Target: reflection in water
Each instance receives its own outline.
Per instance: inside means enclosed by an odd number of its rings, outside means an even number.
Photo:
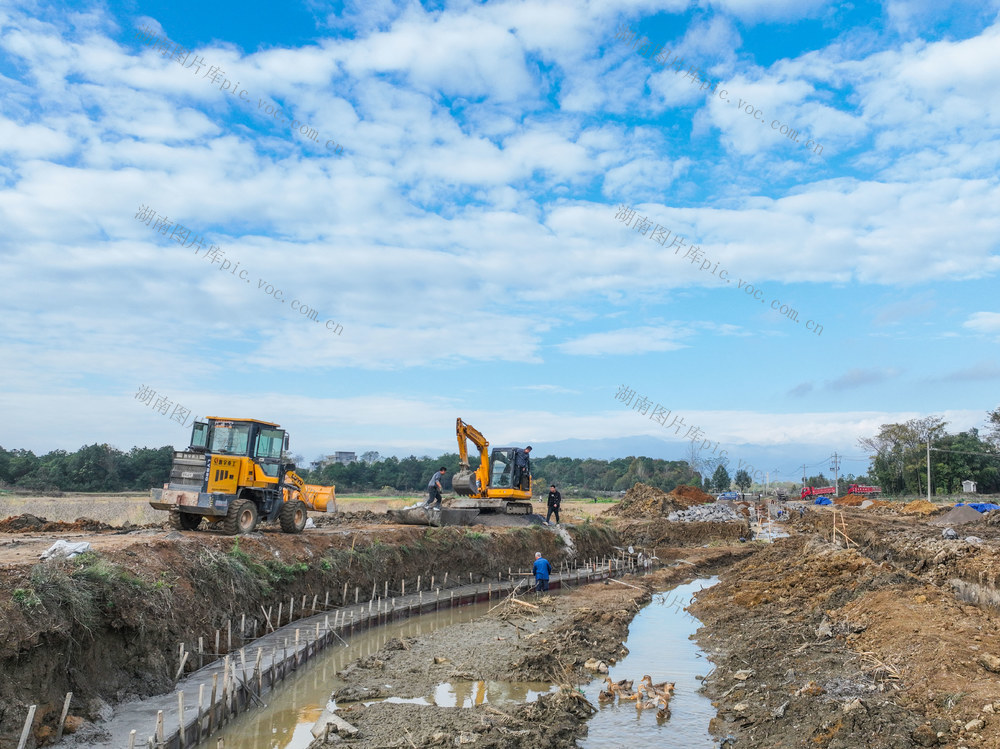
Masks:
[[[600,711],[588,721],[588,736],[580,742],[582,747],[597,748],[644,745],[690,749],[706,749],[717,745],[708,732],[709,722],[716,712],[708,698],[697,692],[701,685],[695,675],[707,675],[713,666],[690,638],[701,624],[685,610],[695,592],[718,582],[714,577],[679,586],[668,593],[655,596],[632,621],[626,643],[630,653],[609,670],[612,680],[633,679],[637,685],[644,674],[650,674],[654,682],[675,681],[674,695],[670,702],[671,718],[658,725],[654,710],[637,711],[634,702],[624,701],[612,704],[599,704],[598,694],[604,687],[603,676],[585,687],[585,695]]]
[[[516,703],[531,703],[537,701],[538,697],[544,694],[558,691],[558,687],[547,682],[466,681],[456,681],[437,684],[432,693],[424,697],[409,698],[389,697],[382,700],[366,701],[366,706],[381,701],[392,703],[399,703],[469,708],[485,704]]]
[[[482,603],[427,614],[355,634],[347,639],[349,647],[331,646],[279,686],[276,692],[264,696],[268,708],[241,715],[216,735],[225,738],[226,749],[305,749],[312,740],[310,729],[327,703],[332,692],[346,684],[335,675],[352,661],[376,653],[390,638],[419,636],[453,624],[466,623],[486,613],[490,604]],[[483,686],[484,700],[492,694],[493,686]],[[530,689],[548,690],[549,685],[529,685]],[[204,746],[214,745],[216,738],[211,738]],[[474,687],[468,686],[470,696]],[[457,692],[453,698],[457,705]]]

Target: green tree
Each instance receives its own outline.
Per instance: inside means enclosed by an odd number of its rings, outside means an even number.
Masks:
[[[712,476],[712,486],[718,491],[724,491],[729,488],[731,481],[730,476],[725,466],[720,464],[715,470]]]
[[[739,469],[735,475],[734,482],[739,489],[745,492],[747,488],[749,488],[752,483],[752,479],[749,473],[744,469]]]

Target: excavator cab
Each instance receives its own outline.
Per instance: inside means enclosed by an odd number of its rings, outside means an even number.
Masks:
[[[513,472],[514,448],[494,448],[490,457],[492,473],[491,482],[491,487],[512,489]]]

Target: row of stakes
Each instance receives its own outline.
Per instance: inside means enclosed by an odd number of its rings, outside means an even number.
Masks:
[[[205,653],[203,636],[198,638],[198,669],[215,660],[224,659],[221,699],[217,702],[218,690],[218,675],[214,673],[209,710],[204,709],[205,684],[199,685],[197,736],[191,747],[199,743],[205,730],[210,735],[241,710],[236,687],[243,686],[243,692],[261,706],[265,672],[261,668],[263,649],[258,647],[253,670],[248,679],[245,652],[246,614],[242,614],[239,632],[242,678],[237,674],[235,659],[231,657],[233,629],[231,619],[226,624],[226,653],[220,653],[222,629],[216,629],[214,652]],[[388,621],[397,614],[396,597],[389,597],[389,583],[385,580],[382,597],[377,597],[378,584],[376,580],[368,604],[368,618],[375,616],[376,625]],[[286,624],[291,624],[295,617],[295,597],[290,597],[286,610],[280,601],[273,623],[271,616],[275,608],[261,609],[263,620],[251,617],[253,625],[252,639],[256,639],[258,626],[263,623],[266,631],[276,632],[287,615]],[[335,612],[333,628],[327,615],[321,628],[319,621],[315,624],[313,656],[317,651],[321,634],[332,634],[346,646],[345,642],[338,632],[350,627],[350,634],[354,633],[355,617],[352,611],[348,623],[346,611]],[[636,569],[635,559],[623,555],[621,560],[611,557],[589,560],[584,567],[587,571]],[[297,612],[300,619],[331,609],[329,589],[319,610],[319,594],[314,595],[308,608],[308,595],[303,595]],[[155,749],[165,744],[164,716],[162,710],[157,713],[155,733],[147,737],[146,748]],[[184,691],[178,690],[179,749],[187,749],[185,722]],[[17,749],[25,749],[38,705],[30,705]],[[174,678],[175,683],[179,682],[192,654],[181,641],[178,647],[179,665]],[[73,693],[67,692],[55,737],[56,742],[61,740]],[[436,576],[431,576],[430,591],[436,592],[435,609],[439,609],[441,589],[448,586],[449,575],[446,571],[441,587],[435,587]],[[423,602],[422,575],[415,581],[419,600],[404,607],[410,613],[415,606],[422,610]],[[273,686],[277,678],[277,645],[272,648],[269,687]],[[301,629],[296,629],[293,647],[294,669],[299,667]],[[280,679],[285,680],[288,668],[288,638],[284,638]],[[530,572],[508,568],[508,580],[530,576]],[[136,749],[137,730],[130,730],[128,749]],[[348,584],[344,583],[340,605],[347,605]],[[354,604],[360,604],[360,587],[355,587]],[[564,562],[558,567],[561,573],[569,572],[570,566]],[[401,582],[400,597],[406,596],[406,579]],[[488,600],[492,601],[493,587],[489,581],[487,592]],[[224,709],[216,722],[216,712],[220,704]],[[220,749],[224,748],[224,740],[220,737],[216,746]],[[469,584],[475,584],[474,573],[469,573]],[[454,606],[454,594],[452,590],[448,606]],[[307,641],[303,661],[309,658]],[[244,696],[242,710],[248,706],[248,700]],[[503,581],[503,573],[498,574],[498,583]],[[485,576],[481,576],[480,583],[488,582]],[[573,569],[579,571],[581,566],[577,565]]]

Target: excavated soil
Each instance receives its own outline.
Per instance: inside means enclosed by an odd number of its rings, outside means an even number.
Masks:
[[[0,519],[0,533],[45,533],[89,531],[93,532],[100,531],[116,530],[115,526],[85,517],[77,518],[74,522],[70,523],[60,521],[54,522],[29,514],[23,514]]]
[[[901,514],[908,515],[929,515],[934,514],[945,508],[934,504],[925,500],[915,500],[898,509]]]
[[[626,492],[622,500],[603,514],[634,519],[651,519],[669,514],[674,511],[683,510],[695,505],[713,502],[714,498],[697,488],[689,486],[678,486],[669,493],[642,483],[637,483]]]
[[[995,637],[998,620],[995,592],[998,544],[942,540],[938,529],[919,521],[901,519],[888,523],[859,511],[848,512],[847,535],[862,546],[849,549],[831,543],[830,518],[815,512],[797,527],[815,532],[779,541],[722,575],[720,584],[700,594],[692,610],[704,623],[697,639],[717,667],[704,686],[720,709],[712,730],[720,739],[733,735],[739,747],[908,747],[919,746],[1000,748],[1000,679],[1000,650]]]

